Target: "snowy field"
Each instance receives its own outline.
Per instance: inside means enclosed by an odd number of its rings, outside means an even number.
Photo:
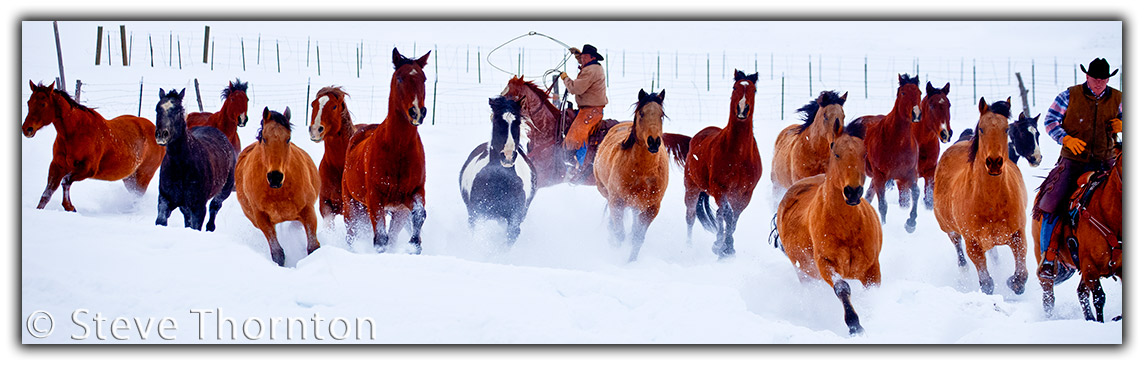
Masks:
[[[319,226],[321,249],[307,257],[301,224],[278,225],[288,264],[282,269],[271,262],[265,238],[244,216],[234,196],[223,204],[215,233],[184,230],[177,210],[166,227],[155,226],[158,177],[141,198],[130,196],[121,182],[83,181],[72,186],[77,213],[63,212],[60,189],[43,211],[35,208],[45,183],[55,131],[49,126],[19,144],[20,330],[22,343],[274,343],[523,344],[1123,344],[1125,322],[1085,322],[1075,295],[1077,276],[1057,287],[1056,310],[1050,318],[1043,313],[1032,251],[1025,264],[1032,273],[1021,296],[1002,284],[1014,270],[1011,250],[999,247],[989,254],[989,269],[998,286],[994,295],[981,294],[972,267],[958,268],[953,247],[928,210],[920,207],[917,231],[909,235],[902,227],[909,212],[891,203],[884,230],[881,286],[855,289],[853,300],[866,334],[849,337],[838,300],[823,282],[801,283],[786,256],[767,242],[777,198],[771,195],[770,162],[776,132],[798,119],[792,111],[823,89],[848,92],[847,118],[890,111],[897,73],[919,73],[938,88],[950,81],[954,134],[974,125],[977,95],[991,102],[1013,96],[1015,115],[1021,106],[1016,84],[1007,78],[1034,59],[1037,87],[1032,114],[1044,114],[1053,97],[1072,83],[1077,64],[1102,56],[1121,72],[1108,85],[1123,88],[1122,22],[843,23],[593,23],[589,31],[571,32],[585,23],[481,22],[454,24],[401,23],[59,22],[69,93],[80,78],[85,84],[80,101],[109,117],[138,113],[153,121],[158,88],[189,88],[184,106],[194,111],[193,80],[198,77],[205,111],[219,109],[218,90],[235,77],[251,82],[250,124],[238,131],[244,145],[253,141],[262,107],[294,112],[294,142],[319,162],[323,146],[308,139],[302,112],[320,86],[345,85],[356,123],[377,123],[384,115],[389,76],[388,52],[395,44],[406,56],[419,56],[437,46],[442,58],[430,57],[428,91],[437,83],[436,111],[419,130],[427,152],[427,212],[423,255],[376,254],[367,242],[347,243],[340,216],[331,226]],[[652,223],[638,262],[627,263],[628,244],[615,247],[607,241],[605,202],[595,187],[559,185],[540,190],[514,247],[505,247],[496,239],[505,229],[489,222],[470,232],[455,178],[467,154],[489,136],[487,98],[500,92],[509,76],[485,64],[480,83],[474,79],[477,46],[486,51],[533,29],[578,47],[587,42],[609,50],[608,118],[629,119],[638,89],[667,89],[665,131],[690,135],[707,125],[725,125],[733,68],[761,74],[754,132],[767,168],[736,233],[737,256],[721,261],[709,251],[714,235],[697,227],[692,241],[686,239],[681,174],[675,165],[659,217]],[[28,80],[50,83],[58,74],[51,22],[20,23],[20,120],[27,114]],[[271,37],[299,44],[304,40],[334,43],[335,57],[324,54],[322,76],[295,54],[279,73],[269,61]],[[93,40],[97,25],[116,32],[120,23],[132,32],[131,67],[106,65],[96,66]],[[184,67],[147,66],[145,39],[152,35],[165,46],[168,34],[198,38],[198,46],[183,45]],[[541,73],[559,62],[560,45],[533,37],[508,47],[540,49],[525,75]],[[1059,145],[1042,135],[1044,162],[1038,169],[1019,161],[1030,198],[1059,154]],[[1105,279],[1107,318],[1125,313],[1123,283]],[[55,332],[38,339],[24,327],[40,310],[54,315]],[[201,64],[203,24],[211,25],[217,64]],[[366,64],[358,78],[351,58],[355,44],[364,45]],[[704,53],[712,60],[710,92],[701,66]],[[755,34],[748,43],[731,41],[726,34]],[[260,37],[261,59],[253,61],[253,38]],[[115,317],[126,318],[124,329],[112,335]],[[975,61],[976,81],[969,80],[969,59]],[[662,43],[643,33],[658,28]],[[1080,27],[1090,30],[1080,37],[1067,30]],[[247,53],[243,72],[236,48]],[[872,64],[864,77],[864,56]]]

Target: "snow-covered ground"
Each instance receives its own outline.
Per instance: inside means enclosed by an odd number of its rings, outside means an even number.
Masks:
[[[347,243],[341,218],[318,232],[322,248],[307,257],[301,225],[288,222],[277,227],[286,252],[286,268],[274,266],[262,234],[247,220],[233,197],[224,203],[215,233],[185,230],[176,211],[169,227],[155,227],[157,179],[141,198],[132,197],[120,182],[82,181],[72,187],[77,214],[62,211],[60,190],[44,210],[34,209],[44,187],[55,131],[47,126],[32,139],[19,138],[20,332],[23,343],[471,343],[902,344],[1121,344],[1125,322],[1085,322],[1075,295],[1076,277],[1057,287],[1056,311],[1048,318],[1042,312],[1040,287],[1031,275],[1025,294],[1017,295],[1001,284],[1014,270],[1011,251],[1001,247],[989,255],[989,269],[998,285],[994,295],[980,293],[974,271],[956,267],[955,251],[929,211],[920,208],[917,232],[908,235],[902,227],[909,212],[891,204],[884,231],[881,286],[856,289],[853,301],[867,333],[849,337],[838,300],[823,282],[800,283],[787,257],[767,243],[776,201],[766,174],[735,235],[738,255],[722,262],[709,251],[714,235],[697,228],[692,241],[686,239],[680,168],[674,166],[661,213],[651,226],[638,262],[627,263],[628,243],[615,248],[607,241],[604,201],[595,187],[559,185],[539,191],[515,247],[505,247],[496,239],[505,229],[487,222],[470,232],[455,178],[468,152],[488,137],[486,99],[500,91],[509,76],[485,70],[483,83],[474,83],[463,59],[440,59],[441,73],[430,58],[430,86],[439,71],[440,96],[435,124],[419,127],[429,161],[423,255],[376,254],[367,242]],[[578,46],[586,42],[611,47],[608,117],[628,118],[636,91],[651,84],[629,64],[618,74],[620,58],[661,53],[749,55],[756,48],[758,61],[772,51],[796,72],[805,72],[808,60],[831,76],[837,66],[838,81],[818,79],[810,89],[848,91],[847,117],[886,113],[892,104],[893,79],[871,81],[869,98],[863,98],[862,57],[896,60],[897,68],[877,66],[882,79],[932,63],[982,58],[1001,79],[970,93],[969,81],[954,79],[956,66],[922,74],[939,87],[951,81],[955,134],[975,123],[977,95],[991,101],[1013,96],[1015,112],[1020,105],[1016,85],[1004,83],[1009,70],[996,71],[997,59],[1061,59],[1060,82],[1038,86],[1033,114],[1043,113],[1057,92],[1070,85],[1075,65],[1101,56],[1123,71],[1121,22],[1053,23],[1004,22],[959,24],[931,23],[604,23],[576,32],[583,23],[466,23],[465,35],[440,24],[210,23],[218,37],[273,35],[291,39],[352,39],[379,43],[365,82],[344,71],[278,73],[264,65],[244,72],[233,63],[212,71],[199,62],[185,69],[92,65],[95,26],[127,25],[135,41],[168,32],[201,36],[203,22],[60,22],[69,92],[78,78],[86,83],[81,101],[109,117],[137,113],[139,80],[144,79],[142,116],[153,120],[157,89],[190,86],[199,77],[206,111],[218,110],[217,89],[236,77],[252,82],[251,125],[265,107],[294,110],[294,142],[319,162],[323,146],[308,140],[301,113],[318,86],[346,85],[357,123],[381,121],[388,82],[388,47],[417,43],[417,57],[439,41],[457,55],[470,44],[487,50],[532,29]],[[691,134],[706,126],[726,124],[731,69],[759,70],[761,82],[754,130],[765,162],[769,162],[776,132],[794,121],[793,108],[810,100],[806,85],[768,77],[765,63],[726,66],[726,77],[712,76],[710,92],[696,78],[666,78],[654,87],[668,89],[665,131]],[[28,80],[48,82],[58,75],[50,21],[21,23],[21,120],[27,112]],[[1030,196],[1059,154],[1059,145],[1042,135],[1044,165],[1036,169],[1019,162]],[[1105,279],[1108,318],[1125,313],[1123,283]],[[54,316],[52,334],[37,339],[28,328],[42,327],[41,310]],[[766,39],[733,43],[725,35],[744,33]],[[244,145],[253,141],[257,126],[239,129]],[[306,100],[290,93],[309,82],[314,86]],[[1054,79],[1043,75],[1053,66],[1037,65],[1037,81]],[[1092,30],[1079,37],[1063,29],[1078,27]],[[646,46],[661,36],[672,43]],[[781,84],[784,92],[761,91]],[[1034,271],[1032,252],[1024,265]],[[1120,89],[1119,75],[1109,84]],[[649,29],[665,33],[651,38]],[[351,36],[337,34],[355,27]]]

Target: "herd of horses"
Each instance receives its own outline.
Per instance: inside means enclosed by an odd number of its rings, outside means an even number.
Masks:
[[[344,216],[349,242],[368,231],[377,252],[395,251],[392,241],[403,230],[409,230],[411,253],[421,253],[421,230],[427,216],[425,201],[425,150],[417,127],[425,120],[425,70],[429,54],[414,59],[403,56],[394,47],[388,113],[380,124],[354,124],[346,104],[347,92],[333,85],[317,91],[308,120],[309,140],[325,144],[320,165],[291,141],[291,112],[263,109],[257,140],[243,148],[236,131],[247,122],[247,85],[236,79],[223,90],[224,106],[216,113],[185,113],[182,104],[185,91],[161,90],[155,121],[127,115],[108,120],[54,87],[29,83],[32,91],[22,132],[28,138],[50,123],[57,132],[47,184],[37,208],[44,208],[62,181],[64,210],[75,211],[70,198],[70,184],[88,178],[123,181],[129,192],[142,196],[157,169],[160,175],[157,225],[165,225],[173,209],[181,209],[187,227],[214,231],[216,214],[233,191],[247,219],[265,235],[274,263],[285,265],[274,225],[295,220],[304,225],[308,253],[318,249],[318,216],[330,227],[336,215]],[[978,102],[978,124],[942,153],[939,144],[951,142],[949,84],[937,89],[927,82],[924,96],[917,76],[900,75],[896,99],[886,115],[861,116],[847,123],[843,107],[848,95],[826,90],[802,108],[803,122],[782,129],[776,138],[770,178],[778,201],[771,235],[804,280],[823,279],[841,301],[851,335],[864,331],[851,301],[849,279],[870,287],[881,282],[879,259],[887,207],[884,195],[890,183],[897,186],[900,205],[911,209],[904,229],[913,233],[924,179],[924,201],[954,245],[960,267],[967,267],[966,252],[977,271],[982,292],[994,292],[984,253],[995,246],[1008,245],[1015,255],[1015,272],[1006,282],[1015,294],[1022,294],[1027,277],[1025,232],[1027,193],[1016,160],[1024,156],[1033,167],[1041,162],[1035,118],[1022,114],[1010,124],[1010,101]],[[763,174],[763,164],[753,132],[757,75],[735,70],[726,125],[708,127],[691,136],[664,132],[666,91],[638,91],[631,121],[604,120],[596,140],[590,140],[586,175],[572,175],[561,143],[576,112],[533,82],[514,76],[500,94],[489,99],[491,136],[476,146],[461,166],[458,181],[471,226],[479,220],[498,220],[507,225],[505,243],[514,244],[537,189],[562,183],[595,186],[608,203],[610,237],[617,246],[625,240],[624,214],[632,210],[630,261],[636,260],[651,222],[657,217],[667,189],[672,160],[682,169],[688,240],[695,220],[717,236],[711,250],[721,258],[735,255],[733,233]],[[1059,254],[1065,266],[1080,271],[1082,279],[1078,292],[1087,319],[1103,321],[1104,297],[1099,278],[1121,275],[1120,158],[1082,205],[1072,242],[1066,232],[1052,236],[1075,254]],[[1046,313],[1052,312],[1053,285],[1063,279],[1039,275]],[[1093,297],[1097,316],[1089,313],[1088,295]],[[1040,222],[1034,217],[1032,230],[1039,231]]]

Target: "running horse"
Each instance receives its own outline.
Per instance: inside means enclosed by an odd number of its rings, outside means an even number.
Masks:
[[[311,103],[311,113],[308,130],[312,142],[324,142],[324,152],[318,168],[321,181],[321,188],[319,194],[319,212],[328,225],[332,224],[334,215],[342,213],[342,177],[345,165],[347,147],[353,135],[362,131],[368,131],[376,128],[379,124],[354,124],[345,100],[349,95],[342,87],[328,86],[320,89]]]
[[[348,240],[352,243],[358,225],[368,218],[372,228],[374,248],[380,252],[385,252],[399,231],[412,223],[410,242],[414,254],[421,254],[421,230],[427,215],[425,208],[425,183],[426,179],[425,152],[417,127],[422,124],[427,112],[425,105],[425,86],[426,76],[423,68],[427,65],[429,53],[417,59],[405,58],[395,47],[391,55],[395,70],[391,78],[387,117],[373,130],[355,134],[351,139],[347,152],[342,182],[343,213],[347,226]],[[390,217],[388,233],[386,233],[386,215]]]
[[[1015,294],[1023,294],[1028,274],[1025,262],[1026,251],[1025,232],[1025,208],[1027,197],[1022,175],[1015,164],[1008,160],[1007,133],[1010,105],[1008,100],[988,105],[982,97],[978,106],[980,117],[971,140],[957,142],[946,150],[939,160],[935,177],[935,201],[934,212],[940,228],[948,235],[957,252],[959,266],[964,267],[966,263],[961,247],[964,239],[965,249],[976,268],[982,293],[993,294],[994,282],[987,269],[985,253],[996,246],[1008,245],[1013,252],[1015,261],[1015,273],[1006,282]]]
[[[797,110],[804,114],[804,123],[791,125],[781,131],[776,138],[771,178],[776,195],[788,188],[800,179],[825,173],[830,154],[829,146],[835,138],[843,133],[845,117],[843,106],[849,93],[840,96],[834,91],[822,91],[820,96]]]
[[[63,190],[62,205],[66,211],[76,212],[70,196],[70,188],[73,183],[89,178],[109,181],[122,180],[127,190],[138,197],[142,195],[162,162],[167,151],[154,140],[155,125],[147,119],[129,115],[123,115],[106,121],[97,111],[79,104],[64,91],[55,89],[54,83],[48,86],[37,85],[29,81],[32,94],[27,103],[28,113],[21,127],[23,135],[27,138],[33,138],[38,130],[51,123],[56,128],[56,137],[53,146],[53,158],[48,171],[48,182],[36,209],[44,209],[62,182]]]
[[[632,249],[629,261],[636,260],[645,238],[649,225],[657,215],[668,184],[669,176],[669,152],[663,146],[662,140],[663,102],[666,91],[650,94],[640,89],[633,122],[621,123],[610,129],[600,146],[593,170],[598,190],[608,201],[610,228],[614,242],[618,243],[624,240],[623,220],[624,210],[629,208],[633,209],[632,238]]]
[[[1112,162],[1104,164],[1109,168],[1082,175],[1077,189],[1070,201],[1070,211],[1075,226],[1057,225],[1049,239],[1057,243],[1054,255],[1057,259],[1056,273],[1037,272],[1043,292],[1043,304],[1046,314],[1051,314],[1054,304],[1053,286],[1069,278],[1078,269],[1081,275],[1077,291],[1081,306],[1086,320],[1104,322],[1105,294],[1099,279],[1107,277],[1122,278],[1122,243],[1123,239],[1122,210],[1123,183],[1122,178],[1122,152],[1118,149]],[[1034,209],[1032,233],[1040,233],[1044,213]],[[1039,266],[1045,259],[1040,250],[1033,250]],[[1034,235],[1034,242],[1038,247],[1047,246],[1039,235]],[[1039,202],[1045,189],[1041,189],[1034,202]],[[1090,296],[1095,312],[1095,317],[1089,304]],[[1122,317],[1118,316],[1111,319],[1115,321]]]
[[[851,335],[862,333],[863,329],[850,300],[850,287],[845,279],[856,279],[867,287],[879,284],[881,278],[879,256],[882,245],[882,231],[878,216],[869,202],[861,197],[865,178],[864,143],[858,138],[842,134],[831,144],[826,173],[805,178],[792,185],[780,202],[775,218],[776,230],[784,252],[798,271],[800,280],[805,281],[816,278],[824,280],[833,290],[843,305],[845,322]]]
[[[877,195],[881,221],[885,223],[887,204],[884,197],[887,184],[896,180],[899,193],[899,203],[902,208],[913,205],[905,226],[906,231],[911,233],[916,229],[917,203],[920,193],[917,185],[918,175],[918,144],[913,137],[912,125],[920,121],[920,108],[921,94],[918,77],[911,77],[906,74],[898,76],[899,85],[894,106],[888,114],[863,116],[856,119],[846,128],[859,132],[865,143],[867,154],[867,174],[871,179],[871,190],[867,192],[866,199],[871,200],[873,195]]]
[[[682,155],[683,159],[686,217],[689,241],[697,215],[705,229],[717,233],[712,250],[721,257],[731,256],[735,253],[733,236],[740,215],[750,202],[755,188],[762,175],[762,164],[756,140],[753,134],[753,118],[758,74],[746,75],[743,71],[735,70],[733,87],[731,95],[728,122],[723,128],[712,126],[704,128],[679,148],[668,143],[668,150],[677,155]],[[717,214],[711,215],[708,197],[714,197],[718,206]]]
[[[161,164],[156,225],[166,226],[173,210],[179,209],[183,215],[185,227],[202,230],[205,219],[207,231],[214,231],[217,214],[226,199],[235,188],[235,169],[237,154],[230,148],[226,135],[214,127],[204,126],[187,128],[183,103],[185,89],[177,92],[172,89],[168,93],[160,88],[159,101],[156,106],[156,122],[155,141],[168,150]],[[209,220],[207,217],[209,200]]]
[[[940,152],[940,144],[950,142],[952,137],[952,129],[950,123],[950,106],[948,96],[950,89],[949,82],[941,89],[934,88],[931,83],[927,81],[926,94],[920,105],[920,111],[921,117],[919,123],[912,124],[913,137],[917,142],[918,146],[917,173],[925,181],[923,202],[926,208],[932,210],[933,206],[933,197],[934,177]]]
[[[534,165],[538,179],[538,187],[546,187],[567,181],[582,185],[595,185],[594,176],[586,173],[578,180],[566,176],[568,172],[565,163],[569,155],[563,147],[563,138],[575,117],[575,112],[570,107],[563,112],[552,102],[552,97],[532,81],[525,81],[521,76],[513,76],[500,94],[511,100],[520,100],[522,115],[525,121],[522,125],[523,135],[527,140],[522,139],[521,144],[530,160]],[[606,118],[600,125],[600,131],[590,136],[588,155],[585,159],[585,164],[592,164],[601,136],[612,126],[619,122]],[[591,170],[589,165],[584,168]]]
[[[237,79],[233,82],[229,82],[227,87],[222,90],[221,97],[224,101],[220,110],[214,113],[208,112],[200,112],[188,113],[186,117],[188,129],[199,126],[209,126],[214,127],[226,134],[229,141],[233,146],[236,154],[243,149],[237,131],[238,127],[245,127],[247,120],[248,98],[246,92],[249,85]]]
[[[1013,163],[1017,163],[1021,157],[1025,158],[1030,167],[1038,167],[1042,160],[1039,145],[1039,139],[1040,133],[1037,126],[1040,114],[1030,119],[1023,111],[1016,121],[1010,124],[1008,129],[1009,141],[1009,158]]]
[[[298,221],[303,224],[307,243],[307,253],[311,253],[320,247],[317,237],[317,217],[313,205],[317,201],[320,184],[317,168],[308,154],[290,141],[292,129],[290,108],[286,107],[283,113],[264,109],[260,128],[255,143],[249,145],[239,154],[235,173],[236,195],[245,215],[267,238],[272,260],[280,266],[284,266],[285,260],[284,250],[279,243],[275,226],[279,223],[287,221]]]

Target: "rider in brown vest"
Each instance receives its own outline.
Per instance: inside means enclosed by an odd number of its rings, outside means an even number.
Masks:
[[[575,95],[579,111],[568,132],[564,139],[564,149],[575,152],[578,165],[582,169],[587,151],[588,139],[591,134],[595,132],[603,118],[603,109],[608,102],[606,91],[605,72],[600,63],[604,58],[595,47],[589,44],[585,44],[582,51],[574,47],[569,49],[572,54],[576,55],[580,70],[577,78],[573,79],[563,72],[559,75],[569,92]],[[590,172],[579,172],[576,174],[589,174]]]
[[[1040,187],[1044,192],[1033,212],[1042,216],[1040,249],[1046,256],[1039,271],[1049,274],[1055,273],[1054,263],[1055,243],[1049,240],[1056,224],[1070,221],[1059,219],[1067,216],[1067,201],[1077,187],[1076,180],[1083,173],[1100,169],[1114,156],[1115,134],[1122,132],[1122,95],[1120,91],[1107,86],[1108,80],[1117,73],[1118,69],[1109,73],[1110,66],[1104,58],[1095,58],[1089,65],[1088,69],[1080,65],[1086,76],[1086,82],[1069,88],[1060,94],[1050,107],[1044,122],[1047,133],[1063,147],[1057,165]]]

